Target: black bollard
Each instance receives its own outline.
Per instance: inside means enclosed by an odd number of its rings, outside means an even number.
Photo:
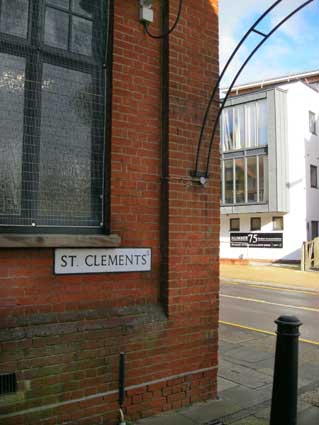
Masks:
[[[270,420],[270,425],[296,425],[297,417],[298,372],[298,346],[299,328],[302,323],[295,316],[281,315],[275,322],[277,325],[277,336],[274,371],[272,398]]]

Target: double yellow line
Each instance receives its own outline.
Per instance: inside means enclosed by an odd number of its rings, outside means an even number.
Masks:
[[[247,301],[252,302],[265,304],[283,307],[296,309],[314,312],[318,312],[319,314],[319,308],[300,306],[290,305],[279,303],[269,302],[269,301],[252,298],[246,297],[235,296],[224,294],[220,294],[220,297],[235,299],[243,301]]]
[[[221,324],[239,328],[256,332],[269,335],[275,336],[277,334],[274,332],[268,331],[252,327],[242,325],[235,323],[224,321],[220,320],[219,323]],[[319,342],[300,338],[299,341],[313,345],[319,346]]]
[[[234,285],[232,286],[239,285],[244,285],[248,287],[251,287],[265,289],[273,291],[289,292],[305,294],[306,295],[313,295],[318,297],[319,296],[319,292],[315,291],[298,289],[294,289],[277,286],[257,284],[240,282],[228,281],[224,281],[223,279],[223,285]]]

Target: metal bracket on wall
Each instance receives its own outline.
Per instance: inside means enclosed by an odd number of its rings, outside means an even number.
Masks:
[[[249,61],[259,49],[283,24],[300,11],[315,0],[309,0],[305,2],[288,14],[274,27],[266,34],[257,29],[258,24],[275,8],[283,1],[281,0],[277,0],[263,13],[249,29],[242,38],[230,56],[223,69],[214,87],[207,107],[204,115],[197,147],[195,166],[194,170],[191,171],[191,176],[194,183],[199,183],[201,178],[203,177],[207,180],[209,176],[210,159],[212,151],[213,144],[215,140],[221,114],[226,104],[226,102],[237,80]],[[221,81],[233,59],[240,48],[251,33],[259,34],[262,38],[239,68],[229,87],[225,96],[220,103],[219,98],[219,90]],[[208,123],[208,117],[215,99],[218,94],[218,98],[217,102],[219,105],[218,112],[212,123]],[[204,134],[207,127],[209,131],[212,127],[212,131],[208,138],[209,142],[208,145],[204,146]],[[200,170],[200,162],[204,164],[204,170]]]

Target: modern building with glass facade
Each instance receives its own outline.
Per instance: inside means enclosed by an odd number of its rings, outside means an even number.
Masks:
[[[221,119],[221,223],[220,252],[222,260],[251,260],[296,261],[300,260],[302,242],[318,236],[319,206],[318,174],[319,158],[318,118],[319,104],[319,94],[317,90],[303,81],[299,81],[286,84],[257,89],[234,96],[228,100]]]

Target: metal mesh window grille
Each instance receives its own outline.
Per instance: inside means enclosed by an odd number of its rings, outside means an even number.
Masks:
[[[32,231],[60,228],[91,229],[95,232],[103,226],[103,189],[104,173],[105,73],[106,25],[104,21],[106,14],[107,0],[0,0],[0,231],[18,227]]]
[[[10,394],[11,393],[15,393],[17,390],[17,386],[16,375],[17,374],[14,373],[10,374],[1,374],[0,377],[0,395]]]

